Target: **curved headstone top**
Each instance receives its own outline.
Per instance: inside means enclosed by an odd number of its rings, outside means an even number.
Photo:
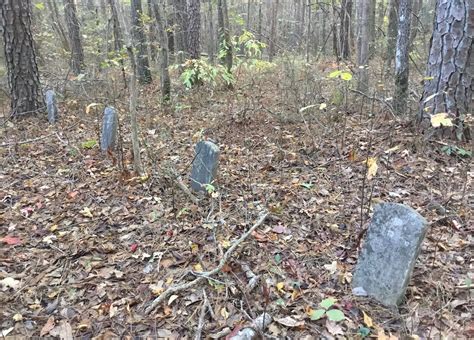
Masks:
[[[363,292],[386,305],[398,305],[403,301],[408,284],[428,226],[427,221],[413,209],[405,205],[394,203],[383,203],[376,206],[373,217],[368,229],[366,238],[359,257],[352,283],[354,294],[361,295],[356,292]]]
[[[112,150],[115,146],[117,132],[118,126],[118,118],[116,110],[114,107],[109,106],[104,109],[102,130],[101,137],[100,146],[102,151]]]
[[[210,141],[201,141],[196,145],[195,150],[196,155],[193,164],[191,176],[191,186],[194,191],[198,192],[202,191],[206,192],[205,184],[211,184],[214,179],[216,175],[218,164],[219,157],[220,153],[219,148],[217,145]]]

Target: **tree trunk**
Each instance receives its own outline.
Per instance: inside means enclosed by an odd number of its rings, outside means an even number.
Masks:
[[[341,58],[347,61],[350,57],[350,25],[352,9],[352,0],[342,0],[341,5],[341,25],[340,29],[341,51]]]
[[[306,62],[309,63],[310,56],[310,52],[312,35],[312,24],[311,26],[312,20],[312,8],[310,4],[310,0],[308,0],[308,18],[307,27],[306,46]]]
[[[276,50],[277,30],[278,14],[279,0],[274,0],[272,4],[271,23],[270,41],[269,44],[269,61],[272,62],[275,55]]]
[[[201,21],[200,4],[200,0],[189,0],[188,6],[189,20],[189,32],[187,36],[188,38],[188,52],[191,59],[199,59],[201,51],[200,50],[200,33]]]
[[[119,52],[123,47],[124,43],[124,40],[120,24],[118,12],[116,4],[116,0],[108,0],[109,5],[111,10],[111,17],[113,29],[114,37],[114,47],[115,51]]]
[[[141,0],[132,0],[131,5],[132,36],[133,45],[137,50],[138,55],[136,57],[137,74],[137,78],[140,84],[148,84],[152,82],[152,78],[149,66],[149,62],[147,53],[147,49],[146,40],[143,28],[142,15],[142,5]]]
[[[410,40],[410,51],[412,48],[417,35],[420,22],[420,18],[419,15],[421,10],[422,4],[422,0],[414,0],[413,5],[411,19]]]
[[[165,16],[164,9],[163,5],[163,15],[161,15],[159,7],[157,0],[152,0],[152,13],[155,20],[156,28],[158,33],[160,46],[160,65],[161,81],[160,81],[162,96],[162,102],[168,102],[171,97],[171,84],[169,72],[169,58],[168,41],[168,37],[165,31],[166,23],[164,20]]]
[[[358,31],[358,53],[357,57],[358,61],[358,83],[357,87],[359,91],[366,92],[368,89],[368,83],[369,77],[368,73],[369,49],[369,40],[370,40],[368,23],[370,14],[370,7],[369,0],[359,0],[358,23],[359,27]]]
[[[395,52],[397,39],[398,25],[398,4],[399,0],[390,0],[388,9],[389,15],[388,21],[389,20],[387,32],[387,45],[385,59],[385,70],[387,74],[392,74],[391,68],[392,62],[395,56]]]
[[[175,33],[176,46],[179,56],[188,51],[187,43],[188,27],[189,22],[188,21],[187,9],[186,4],[186,0],[175,0],[174,3],[175,16],[177,25]]]
[[[259,2],[258,18],[257,33],[257,37],[260,42],[263,41],[262,28],[263,15],[262,8],[262,2]]]
[[[218,28],[220,51],[221,56],[222,54],[221,62],[226,68],[226,70],[230,73],[232,68],[233,60],[233,55],[232,46],[230,38],[227,15],[227,9],[226,0],[218,0]]]
[[[209,60],[211,64],[214,64],[215,60],[215,38],[214,40],[215,35],[214,28],[212,0],[209,0],[208,9],[209,32],[209,36],[208,49]]]
[[[409,56],[411,13],[412,0],[400,0],[399,9],[398,14],[399,12],[398,35],[397,40],[395,64],[395,84],[394,107],[396,114],[403,114],[407,113],[408,82],[409,80]]]
[[[333,52],[338,62],[340,60],[340,56],[339,41],[337,26],[337,21],[336,19],[338,15],[337,11],[336,0],[332,0],[332,8],[333,12],[332,23],[332,27],[333,47]]]
[[[12,115],[19,115],[34,112],[44,108],[44,104],[36,59],[35,48],[31,28],[31,0],[2,0],[0,3],[0,19],[3,35],[5,57],[8,73],[8,81],[10,89]]]
[[[464,126],[465,115],[473,112],[472,103],[472,92],[474,85],[474,53],[473,49],[474,29],[474,6],[472,0],[438,0],[436,6],[436,12],[427,68],[427,72],[419,117],[420,121],[430,115],[440,113],[447,113],[454,119],[456,126],[456,138],[461,139],[470,139],[469,130]]]
[[[65,50],[69,52],[70,48],[68,38],[65,32],[64,26],[59,13],[56,2],[51,0],[46,0],[46,4],[49,9],[51,13],[51,25],[53,29],[57,34],[59,38],[60,39],[64,49]]]
[[[82,71],[84,67],[84,56],[81,38],[79,20],[78,22],[76,8],[74,0],[64,0],[64,7],[66,22],[67,28],[68,26],[69,40],[72,54],[71,57],[71,69],[74,75],[79,75]]]

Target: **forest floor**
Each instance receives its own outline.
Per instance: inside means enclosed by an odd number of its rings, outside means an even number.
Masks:
[[[123,157],[127,171],[122,170],[110,156],[103,155],[93,141],[98,139],[98,118],[103,105],[84,112],[86,102],[65,101],[60,104],[62,119],[53,127],[40,115],[2,123],[0,181],[0,302],[0,331],[8,337],[50,335],[67,338],[68,333],[83,338],[137,337],[194,338],[202,314],[202,337],[234,331],[265,311],[275,319],[266,331],[266,337],[299,339],[372,336],[381,339],[408,338],[474,338],[473,238],[474,232],[472,170],[469,159],[440,151],[451,141],[426,141],[405,122],[379,109],[371,116],[371,103],[346,105],[347,109],[317,108],[292,115],[285,113],[279,81],[264,77],[229,91],[202,88],[187,92],[166,112],[160,111],[155,86],[143,87],[139,106],[144,161],[148,176],[143,178],[132,173],[130,144],[126,117],[122,115]],[[412,206],[431,224],[404,301],[398,310],[385,308],[372,301],[351,295],[351,274],[357,259],[361,232],[369,224],[374,205],[381,202],[398,202]],[[196,142],[204,137],[216,141],[222,150],[214,193],[195,204],[164,175],[166,168],[175,167],[187,184]],[[261,226],[237,248],[224,267],[212,279],[172,295],[148,315],[144,310],[169,287],[195,279],[193,272],[213,270],[231,244],[253,225],[265,209],[271,213]],[[336,298],[335,308],[344,312],[345,321],[311,320],[309,316],[324,298]],[[248,268],[264,282],[250,291],[246,289]],[[373,179],[367,179],[366,157],[376,158],[378,169]],[[127,100],[115,103],[122,113],[126,112]],[[329,97],[321,94],[317,106]]]

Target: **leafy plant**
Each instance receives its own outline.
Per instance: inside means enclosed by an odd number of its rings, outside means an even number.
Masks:
[[[94,148],[97,144],[97,141],[95,140],[88,140],[86,141],[81,144],[82,148],[86,149],[90,149]]]
[[[322,308],[310,311],[309,315],[311,320],[319,320],[325,316],[331,321],[337,322],[341,321],[345,319],[344,313],[340,310],[336,308],[331,308],[335,305],[336,300],[332,298],[325,299],[319,304]]]
[[[467,150],[463,148],[453,145],[447,145],[442,147],[441,151],[448,155],[454,155],[465,158],[469,158],[472,157],[472,151]]]
[[[217,81],[219,80],[223,81],[227,86],[234,83],[234,76],[226,70],[222,65],[213,65],[202,59],[189,59],[184,64],[172,66],[175,68],[183,68],[184,70],[181,75],[180,78],[184,86],[189,89],[195,85],[202,84],[206,84],[213,87],[217,86]]]

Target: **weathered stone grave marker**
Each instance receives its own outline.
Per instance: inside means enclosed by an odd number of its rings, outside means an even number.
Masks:
[[[202,191],[206,191],[205,184],[211,184],[216,174],[220,152],[219,147],[215,144],[209,141],[201,141],[196,145],[195,150],[196,154],[195,158],[193,162],[193,166],[191,176],[191,186],[193,190],[197,192]]]
[[[427,223],[425,219],[410,207],[401,204],[391,203],[383,203],[375,207],[373,218],[368,229],[366,239],[360,254],[353,278],[353,292],[357,295],[369,295],[386,305],[392,306],[401,304],[427,229]]]
[[[116,110],[112,107],[106,107],[104,111],[102,130],[100,146],[102,151],[106,151],[110,149],[113,149],[115,145],[118,125],[118,119]]]
[[[45,94],[45,98],[47,109],[48,119],[49,123],[53,124],[57,121],[58,117],[58,110],[57,106],[56,95],[54,90],[47,90]]]

